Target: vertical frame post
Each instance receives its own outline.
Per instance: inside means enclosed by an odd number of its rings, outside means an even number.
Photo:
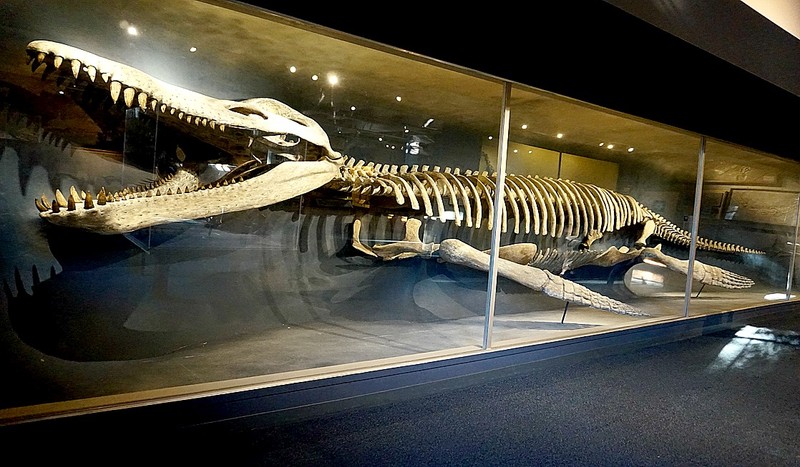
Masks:
[[[694,201],[691,231],[691,235],[686,283],[684,307],[684,317],[688,317],[693,281],[693,277],[694,263],[696,255],[696,250],[701,202],[704,174],[704,165],[706,141],[705,136],[701,136],[700,144]]]
[[[505,81],[503,93],[501,122],[498,147],[498,154],[496,186],[494,196],[495,214],[492,220],[492,229],[489,270],[483,341],[483,350],[488,350],[491,346],[495,306],[497,275],[496,262],[499,250],[502,223],[501,218],[505,216],[504,193],[506,162],[508,147],[508,137],[510,122],[510,109],[509,104],[511,93],[511,84]]]

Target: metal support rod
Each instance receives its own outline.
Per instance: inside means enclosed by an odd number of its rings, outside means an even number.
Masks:
[[[566,302],[565,305],[561,320],[561,324],[563,324],[564,323],[568,308],[569,304],[569,302]]]
[[[693,282],[693,273],[696,250],[701,202],[702,190],[704,175],[704,166],[706,139],[705,136],[701,136],[700,147],[698,157],[698,165],[693,210],[688,265],[684,306],[684,317],[689,317],[689,307]]]
[[[501,219],[505,216],[504,199],[504,189],[509,127],[510,123],[510,109],[509,104],[511,92],[511,83],[504,83],[501,122],[498,147],[498,153],[496,186],[494,195],[495,215],[492,221],[492,228],[489,271],[485,317],[483,344],[483,350],[488,350],[491,346],[494,316],[497,278],[496,260],[499,252],[501,229]]]
[[[798,236],[798,229],[800,229],[800,197],[799,195],[796,202],[795,225],[795,231],[794,238],[792,242],[792,251],[787,278],[786,291],[786,299],[788,300],[791,296],[791,291],[793,280],[793,274],[795,266]]]

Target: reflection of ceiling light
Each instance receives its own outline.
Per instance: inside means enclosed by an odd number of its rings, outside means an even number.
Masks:
[[[660,262],[647,258],[643,259],[644,263],[660,267],[664,268],[668,267],[667,266]]]
[[[518,153],[518,149],[514,149],[513,152],[513,153],[517,154]]]
[[[136,36],[138,35],[138,31],[136,27],[132,25],[131,25],[127,27],[127,32],[129,35]]]
[[[613,149],[614,147],[614,145],[613,144],[609,144],[605,147],[608,149]]]
[[[311,78],[313,81],[317,81],[319,79],[318,75],[314,74]]]
[[[433,118],[429,118],[423,125],[424,128],[427,128],[432,122],[433,124],[434,119]]]
[[[189,51],[193,53],[197,51],[197,48],[193,46],[194,47],[190,47]]]
[[[563,133],[557,133],[556,138],[560,139],[563,138],[564,134],[563,136]]]
[[[764,296],[764,299],[769,300],[785,300],[796,297],[794,296],[796,295],[788,295],[785,293],[771,293]]]
[[[528,154],[532,154],[532,150],[530,150],[529,149]]]
[[[383,139],[384,138],[380,137],[379,136],[378,141],[383,141]]]
[[[396,96],[395,100],[399,102],[402,101],[402,97],[400,96]]]
[[[605,143],[602,142],[598,144],[600,145],[598,146],[603,147]]]
[[[528,128],[528,125],[527,124],[523,124],[521,127],[523,130]]]
[[[294,66],[290,66],[289,69],[290,73],[295,73],[297,72],[297,68]]]
[[[627,150],[628,153],[630,153],[634,152],[634,148],[633,147],[629,147]]]
[[[327,77],[328,83],[332,86],[338,85],[339,79],[337,75],[333,73],[329,73]]]
[[[488,138],[490,140],[494,139],[492,138],[494,137],[490,135]]]
[[[350,109],[351,111],[355,111],[356,109],[356,107],[355,106],[351,106]]]

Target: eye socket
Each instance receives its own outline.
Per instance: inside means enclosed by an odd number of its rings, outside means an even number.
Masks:
[[[259,110],[246,107],[235,106],[228,109],[228,110],[247,116],[256,115],[260,117],[266,121],[269,117],[269,116],[259,111]]]

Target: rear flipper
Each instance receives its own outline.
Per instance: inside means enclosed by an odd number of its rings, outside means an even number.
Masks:
[[[703,284],[716,286],[731,289],[742,289],[752,287],[755,282],[746,277],[718,267],[705,264],[695,259],[693,269],[693,279]],[[643,248],[641,254],[642,259],[650,259],[662,264],[669,269],[683,274],[688,276],[688,268],[689,264],[688,260],[680,260],[662,253],[660,247],[653,248]]]

